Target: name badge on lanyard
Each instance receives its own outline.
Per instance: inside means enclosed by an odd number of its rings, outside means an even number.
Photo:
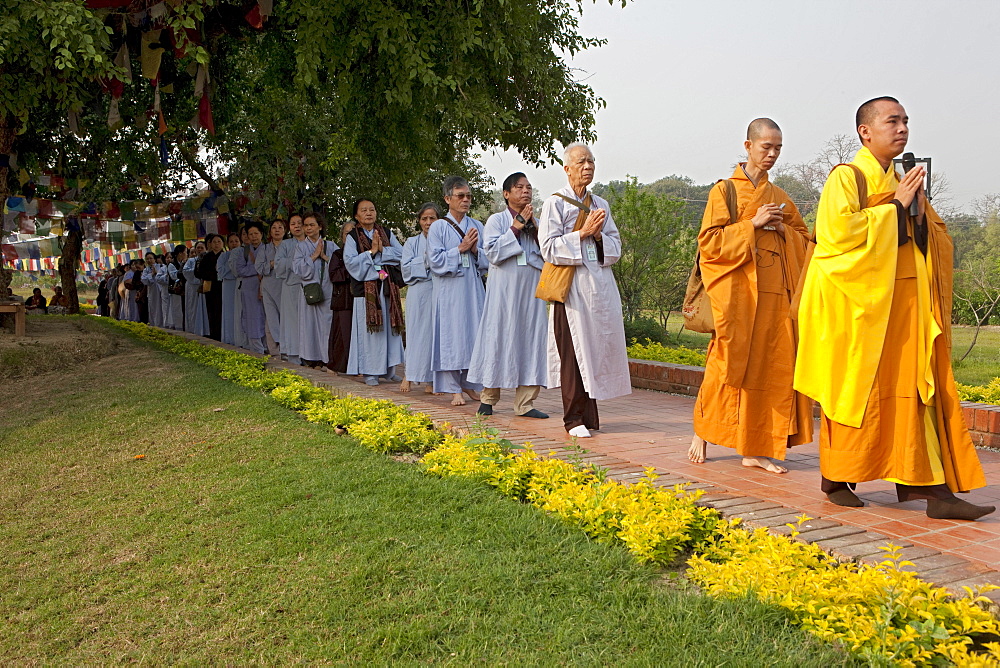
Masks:
[[[526,254],[527,253],[523,252],[517,256],[516,262],[518,266],[527,266],[527,261]]]
[[[597,261],[597,253],[596,244],[592,242],[588,242],[586,246],[586,258],[588,261],[595,262]]]
[[[461,253],[462,268],[470,268],[471,266],[469,255],[468,253]]]

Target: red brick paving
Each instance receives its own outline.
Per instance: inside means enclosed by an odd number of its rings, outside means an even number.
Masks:
[[[923,501],[897,503],[893,484],[882,481],[859,484],[858,496],[868,504],[863,509],[845,508],[829,503],[819,489],[818,454],[815,443],[790,449],[785,465],[790,472],[780,475],[742,466],[740,457],[723,447],[709,446],[707,463],[694,465],[685,457],[691,440],[692,398],[636,388],[631,396],[599,403],[602,429],[589,439],[580,439],[577,444],[588,451],[583,460],[595,460],[609,470],[609,476],[628,481],[645,467],[654,467],[668,485],[685,479],[706,490],[705,505],[717,506],[724,516],[741,516],[749,526],[767,526],[775,533],[787,533],[783,525],[773,526],[783,515],[774,506],[785,506],[788,516],[806,514],[815,520],[802,527],[804,540],[810,535],[840,557],[869,562],[881,560],[878,548],[887,539],[905,547],[904,558],[912,553],[916,571],[924,578],[960,592],[962,586],[1000,582],[1000,512],[972,523],[926,518]],[[476,418],[476,401],[460,407],[450,406],[450,397],[424,394],[422,385],[407,394],[399,392],[398,385],[384,383],[375,389],[357,379],[278,363],[332,389],[361,396],[391,399],[462,430],[483,421],[516,442],[531,441],[542,454],[551,449],[564,458],[573,454],[563,449],[572,443],[562,426],[560,391],[543,389],[534,407],[553,416],[547,420],[515,417],[511,409],[513,391],[504,391],[492,417]],[[993,484],[962,496],[974,504],[1000,504],[1000,484]],[[988,480],[1000,482],[1000,454],[980,449],[979,454]],[[852,528],[870,532],[867,543]],[[990,592],[985,595],[1000,602],[1000,592]]]

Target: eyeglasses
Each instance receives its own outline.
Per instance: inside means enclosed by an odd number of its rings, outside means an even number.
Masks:
[[[471,200],[472,196],[471,193],[453,193],[453,194],[449,196],[451,197],[457,198],[461,200],[467,199]]]

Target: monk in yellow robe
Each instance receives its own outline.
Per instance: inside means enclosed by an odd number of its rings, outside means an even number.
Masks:
[[[924,169],[917,166],[900,179],[891,161],[903,151],[908,140],[908,116],[896,99],[882,96],[866,102],[857,112],[856,125],[863,146],[850,165],[836,166],[827,180],[819,204],[816,228],[817,245],[807,271],[798,312],[800,337],[794,387],[821,404],[820,464],[823,490],[833,503],[854,508],[865,504],[851,491],[856,483],[882,478],[896,483],[898,500],[927,499],[927,515],[932,518],[974,520],[995,510],[993,506],[974,506],[953,494],[985,485],[985,477],[964,421],[951,368],[951,331],[953,246],[944,223],[929,205],[923,191]],[[909,215],[912,202],[917,202],[917,215]]]
[[[745,144],[748,161],[737,166],[729,181],[720,181],[710,192],[698,240],[702,278],[711,303],[716,331],[709,345],[704,379],[694,408],[694,436],[688,458],[697,464],[705,461],[706,441],[735,449],[746,467],[759,467],[776,474],[788,471],[771,459],[785,460],[786,447],[813,441],[812,401],[792,389],[796,347],[795,325],[789,317],[789,304],[801,274],[809,232],[794,204],[783,190],[769,181],[768,173],[780,155],[783,135],[775,122],[764,117],[750,123]],[[735,190],[735,211],[731,212],[726,196]]]

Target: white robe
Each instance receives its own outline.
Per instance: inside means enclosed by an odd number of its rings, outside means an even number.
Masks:
[[[275,268],[272,264],[275,259],[277,252],[284,243],[276,247],[273,243],[268,242],[259,249],[255,259],[255,265],[257,272],[261,277],[261,287],[262,299],[265,315],[265,328],[275,343],[280,343],[280,306],[283,283],[276,275]]]
[[[403,277],[407,284],[405,311],[406,343],[404,356],[405,360],[405,372],[407,380],[414,382],[430,383],[433,379],[431,368],[431,352],[433,325],[432,309],[433,297],[433,286],[429,270],[429,262],[426,251],[427,245],[426,238],[422,233],[409,238],[403,246],[401,265]]]
[[[460,253],[457,248],[463,237],[444,219],[436,220],[429,229],[427,241],[429,262],[433,284],[433,317],[431,371],[461,371],[468,370],[485,300],[485,290],[481,277],[489,266],[483,247],[483,224],[466,215],[458,225],[464,235],[473,225],[479,232],[476,256],[470,252]]]
[[[596,245],[593,238],[581,240],[579,232],[572,232],[580,209],[554,195],[544,202],[539,220],[539,239],[543,260],[559,265],[576,265],[576,269],[565,304],[566,315],[585,389],[592,399],[603,400],[631,394],[631,389],[620,296],[611,266],[619,260],[621,253],[621,240],[607,201],[597,196],[593,196],[592,207],[604,209],[607,213],[602,233],[604,254],[603,263],[594,258]],[[560,386],[560,361],[550,318],[548,343],[549,387]],[[558,191],[573,199],[578,199],[570,186]]]
[[[380,285],[379,296],[383,319],[382,332],[368,332],[366,322],[366,306],[365,297],[354,297],[352,316],[352,324],[347,373],[353,375],[379,376],[389,374],[396,365],[404,361],[402,336],[393,332],[389,322],[389,303],[386,297],[384,286]],[[389,231],[390,245],[374,256],[369,252],[359,253],[353,237],[348,236],[345,242],[343,257],[348,273],[357,281],[379,280],[377,265],[399,264],[403,248],[393,233]],[[359,225],[358,234],[370,235]]]
[[[311,257],[316,248],[316,242],[306,239],[296,243],[295,253],[292,264],[292,270],[304,284],[319,282],[322,287],[324,301],[311,305],[306,303],[304,293],[299,289],[299,326],[300,338],[299,355],[302,360],[328,362],[329,339],[332,322],[332,312],[330,306],[332,295],[332,284],[329,274],[329,262],[320,259],[312,260]],[[326,241],[325,253],[329,258],[338,247],[334,242]]]
[[[490,217],[485,225],[484,249],[491,266],[486,290],[485,305],[472,356],[468,379],[487,388],[515,388],[519,386],[543,386],[547,384],[547,303],[536,298],[535,293],[543,264],[538,243],[529,233],[522,230],[519,236],[512,231],[513,216],[506,210]]]
[[[194,271],[198,258],[189,258],[183,267],[183,274],[187,281],[185,285],[185,310],[186,316],[185,331],[202,336],[208,336],[209,332],[207,307],[204,293],[198,292],[203,281],[195,276]]]
[[[299,301],[302,293],[301,280],[291,269],[297,242],[293,239],[286,239],[277,249],[274,260],[274,276],[283,282],[279,307],[280,329],[278,336],[281,343],[280,348],[282,354],[295,357],[299,355]]]

